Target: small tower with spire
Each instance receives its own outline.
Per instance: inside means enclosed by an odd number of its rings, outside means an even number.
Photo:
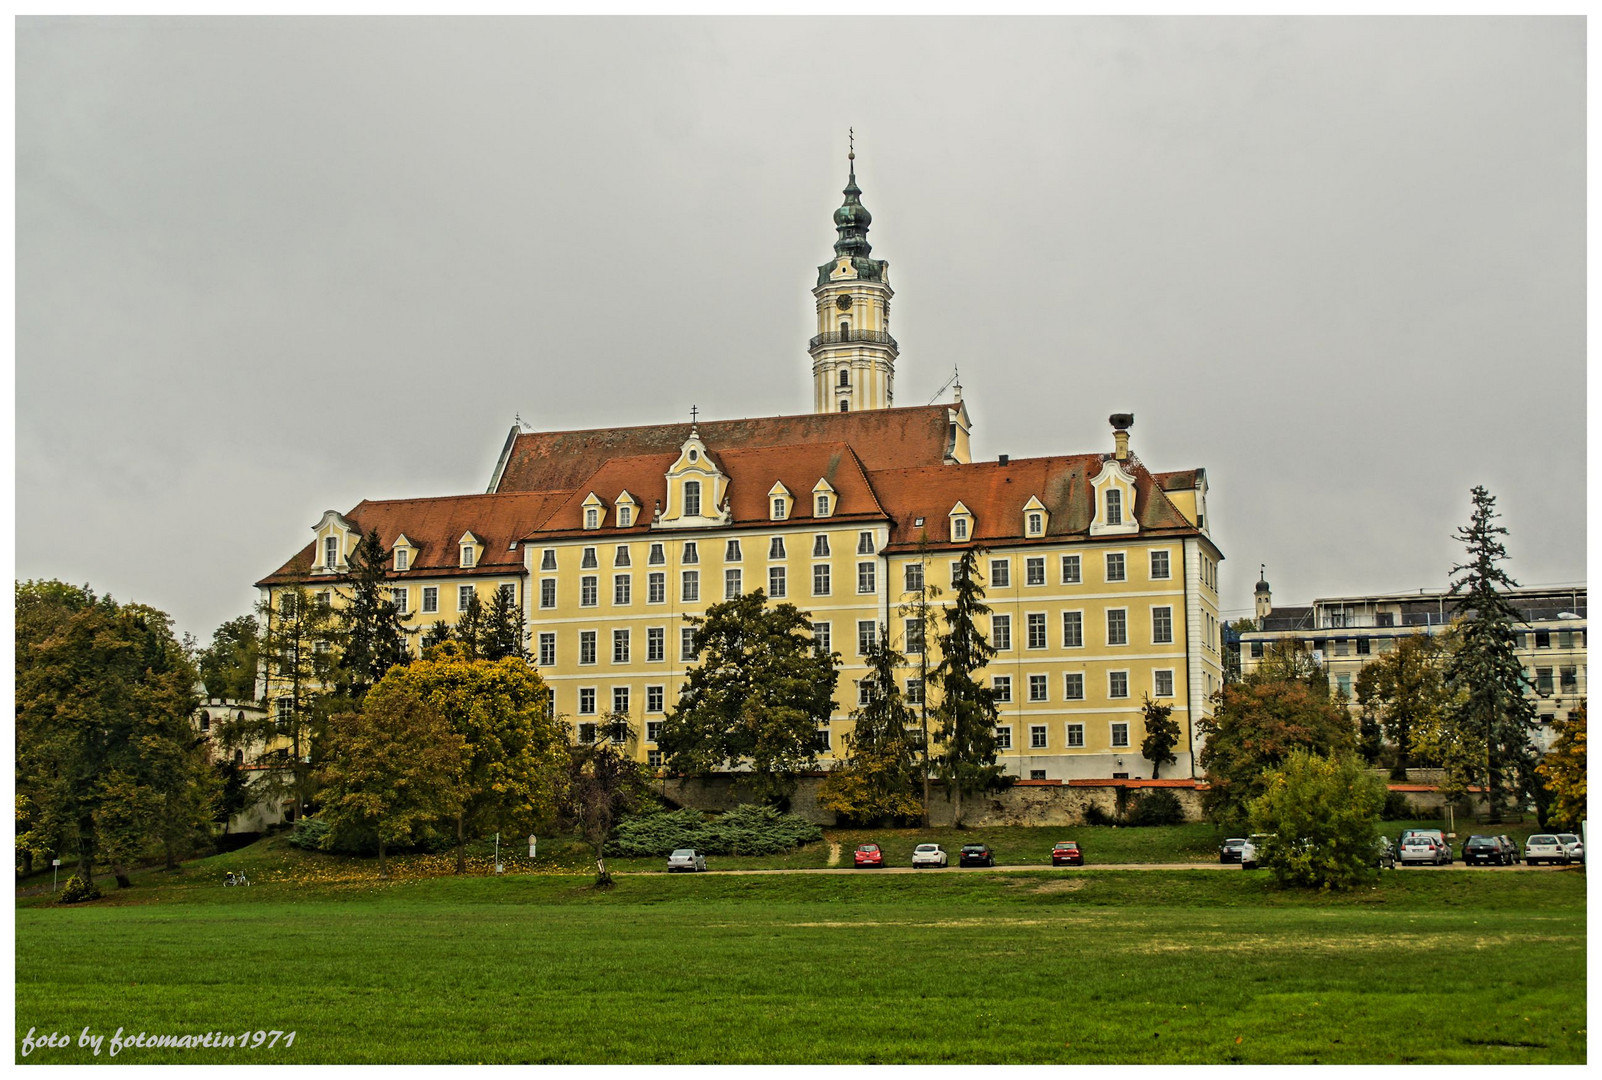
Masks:
[[[848,183],[843,192],[845,199],[833,218],[838,237],[834,246],[835,258],[819,268],[814,294],[817,312],[817,333],[809,343],[815,391],[814,411],[818,413],[888,408],[893,404],[893,378],[898,349],[888,327],[889,303],[893,293],[888,281],[888,262],[872,259],[867,234],[873,217],[862,204],[854,173],[854,131],[848,155]]]
[[[1269,584],[1266,580],[1266,564],[1260,566],[1260,578],[1254,589],[1255,611],[1255,619],[1259,630],[1263,628],[1264,620],[1272,611],[1272,598]]]

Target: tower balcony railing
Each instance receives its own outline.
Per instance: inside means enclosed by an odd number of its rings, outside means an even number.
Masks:
[[[895,339],[886,332],[854,329],[846,331],[831,331],[812,337],[809,343],[809,350],[826,345],[836,345],[856,343],[865,343],[887,345],[892,349],[898,349]]]

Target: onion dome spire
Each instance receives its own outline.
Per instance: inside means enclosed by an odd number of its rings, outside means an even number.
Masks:
[[[839,237],[834,247],[837,256],[846,256],[866,258],[871,255],[871,247],[867,239],[868,228],[872,220],[871,214],[860,202],[861,191],[856,182],[854,172],[854,130],[851,135],[851,148],[848,154],[848,185],[843,189],[844,203],[834,213],[833,218]]]

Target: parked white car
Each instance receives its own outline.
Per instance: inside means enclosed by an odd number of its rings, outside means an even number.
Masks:
[[[1242,842],[1240,849],[1240,864],[1243,869],[1258,869],[1261,843],[1268,838],[1266,834],[1254,834]]]
[[[940,846],[935,844],[920,844],[915,847],[912,856],[912,864],[913,868],[924,867],[948,867],[948,856]]]
[[[1556,834],[1533,834],[1526,841],[1524,858],[1527,865],[1532,866],[1543,864],[1567,864],[1569,860],[1568,849]]]
[[[1565,833],[1558,833],[1556,838],[1563,844],[1570,862],[1584,863],[1584,853],[1583,842],[1577,834]]]
[[[669,855],[667,868],[670,873],[682,871],[689,872],[706,871],[705,857],[692,849],[677,849]]]

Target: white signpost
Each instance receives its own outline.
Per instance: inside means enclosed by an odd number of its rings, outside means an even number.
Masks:
[[[534,859],[537,855],[537,842],[535,834],[530,834],[528,839],[529,843],[529,858]]]
[[[52,878],[52,891],[55,892],[57,888],[57,884],[59,869],[58,869],[61,864],[61,859],[57,858],[52,860],[51,864],[53,869]]]

